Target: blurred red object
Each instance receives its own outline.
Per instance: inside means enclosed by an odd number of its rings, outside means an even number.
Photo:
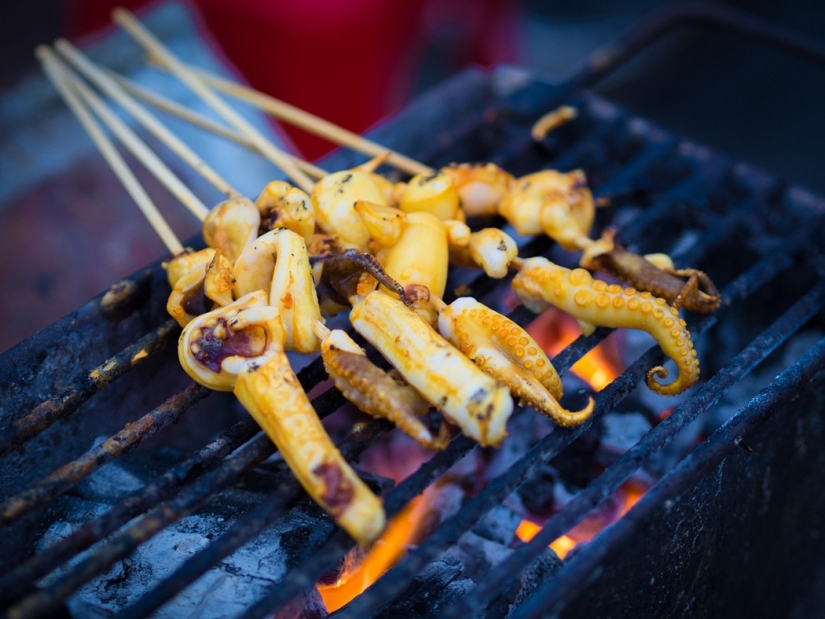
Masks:
[[[443,77],[470,64],[490,66],[518,59],[515,47],[518,9],[514,0],[193,0],[192,4],[227,58],[236,66],[253,87],[360,134],[383,117],[403,106],[413,95],[426,60]],[[116,5],[136,10],[147,2],[139,0],[72,0],[68,36],[77,37],[110,24],[110,12]],[[333,148],[332,144],[288,126],[286,131],[304,157],[313,161]]]

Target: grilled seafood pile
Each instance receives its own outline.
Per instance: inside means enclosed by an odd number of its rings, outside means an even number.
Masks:
[[[432,407],[481,445],[498,446],[504,440],[514,398],[566,427],[582,423],[593,413],[592,399],[578,412],[561,407],[562,384],[549,358],[523,328],[469,296],[444,303],[449,265],[483,269],[490,277],[503,278],[514,268],[513,290],[527,307],[540,312],[553,304],[577,318],[587,334],[597,326],[637,328],[649,332],[677,364],[678,376],[668,385],[656,381],[669,373],[661,366],[649,370],[647,385],[658,394],[676,395],[698,380],[698,360],[679,308],[707,310],[709,280],[633,254],[621,246],[611,230],[595,241],[588,238],[596,206],[582,172],[541,171],[516,179],[494,165],[454,165],[412,178],[408,183],[393,183],[375,172],[383,157],[355,169],[332,173],[318,181],[309,195],[281,180],[268,184],[255,201],[237,197],[218,204],[204,219],[204,238],[209,248],[176,256],[166,265],[172,287],[168,310],[184,328],[179,347],[180,363],[193,379],[213,389],[233,391],[274,442],[309,494],[360,543],[369,544],[384,527],[382,505],[344,460],[326,434],[289,365],[286,352],[320,353],[329,375],[345,397],[370,416],[387,419],[428,449],[444,449],[450,437],[446,424],[430,429],[423,417]],[[502,215],[520,234],[547,234],[568,251],[582,251],[581,264],[634,284],[635,289],[595,279],[585,268],[568,270],[543,258],[519,258],[516,242],[500,228],[470,229],[466,218],[492,214]],[[378,367],[346,331],[326,328],[324,317],[348,310],[351,326],[391,364],[389,373]],[[676,288],[679,274],[690,277]]]
[[[582,171],[543,170],[518,178],[492,164],[454,164],[435,171],[415,162],[418,170],[407,182],[393,182],[376,171],[391,155],[385,153],[356,168],[329,173],[316,170],[316,183],[233,113],[225,109],[222,114],[262,152],[290,174],[298,187],[283,181],[270,182],[253,202],[218,179],[227,198],[203,215],[203,251],[179,250],[180,242],[166,242],[174,255],[165,265],[171,290],[166,310],[183,328],[178,347],[179,361],[189,376],[210,389],[233,392],[273,442],[308,494],[361,545],[369,545],[383,531],[386,519],[382,503],[352,469],[327,434],[290,365],[288,353],[319,354],[331,379],[344,396],[367,414],[389,420],[423,446],[443,450],[449,441],[448,421],[481,445],[498,447],[506,437],[515,398],[564,427],[584,423],[594,411],[593,398],[578,412],[561,407],[562,383],[548,356],[522,327],[468,295],[445,303],[448,267],[476,268],[499,280],[515,270],[512,289],[527,307],[538,312],[555,305],[576,318],[586,334],[598,326],[637,328],[649,332],[678,367],[677,377],[667,385],[654,380],[669,375],[662,365],[649,369],[647,385],[662,395],[680,394],[699,379],[698,359],[679,309],[710,313],[720,305],[720,296],[709,277],[700,271],[676,268],[666,255],[638,256],[621,245],[614,230],[591,240],[596,204]],[[127,186],[136,187],[83,108],[81,98],[101,106],[47,48],[37,52],[50,77]],[[504,218],[519,235],[546,234],[565,250],[582,253],[578,269],[569,270],[540,257],[519,257],[516,241],[501,228],[472,229],[466,221],[493,215]],[[388,362],[389,372],[377,366],[345,330],[326,327],[326,317],[347,311],[351,327]],[[543,120],[537,136],[576,116],[566,109]],[[173,67],[177,63],[145,33],[138,33],[153,53]],[[627,283],[631,288],[592,278],[591,269]],[[168,177],[150,154],[138,147],[159,178]],[[435,428],[424,419],[432,408],[445,418]],[[204,88],[185,73],[177,75],[199,92]],[[138,30],[135,20],[120,13],[121,24]],[[143,209],[152,206],[136,191],[130,191]],[[190,152],[193,167],[204,170]],[[127,146],[138,138],[125,135]]]

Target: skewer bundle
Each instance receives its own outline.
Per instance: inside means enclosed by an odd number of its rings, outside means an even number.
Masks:
[[[114,17],[160,64],[181,79],[233,128],[221,127],[94,65],[69,43],[60,40],[55,47],[84,76],[123,107],[228,198],[209,210],[49,47],[36,51],[47,73],[173,255],[166,265],[171,289],[167,309],[183,328],[178,348],[181,365],[194,380],[215,390],[232,391],[276,445],[305,490],[362,546],[371,543],[386,525],[382,504],[354,472],[327,435],[290,366],[287,351],[321,354],[328,373],[345,397],[372,416],[386,418],[426,447],[443,450],[450,436],[445,423],[434,432],[421,418],[432,406],[481,445],[500,446],[515,398],[563,425],[582,424],[594,410],[592,397],[582,411],[566,411],[560,404],[561,380],[544,352],[524,329],[469,296],[444,303],[448,265],[481,268],[491,277],[502,278],[515,268],[514,290],[529,308],[539,310],[555,304],[576,317],[587,330],[596,325],[639,328],[650,332],[680,369],[676,381],[662,386],[654,378],[668,376],[663,366],[650,369],[647,384],[660,394],[677,394],[698,380],[698,360],[678,308],[712,311],[715,291],[708,277],[635,255],[620,246],[613,233],[590,240],[595,204],[583,173],[546,170],[516,179],[496,166],[463,164],[435,170],[277,101],[185,67],[126,11],[115,10]],[[285,172],[292,182],[272,181],[253,202],[236,191],[139,103],[138,98],[258,151]],[[357,168],[329,173],[280,151],[213,92],[213,88],[242,97],[291,122],[376,158]],[[94,118],[91,112],[201,221],[207,249],[195,252],[183,248]],[[583,251],[581,264],[633,282],[637,290],[593,279],[584,267],[570,271],[541,258],[520,259],[515,241],[498,227],[474,231],[465,223],[469,216],[501,214],[521,234],[547,234],[566,250]],[[326,328],[325,316],[349,309],[350,324],[393,366],[389,373],[378,368],[344,330]],[[393,183],[375,171],[384,162],[415,176],[405,183]],[[553,124],[576,116],[566,110],[552,118]]]

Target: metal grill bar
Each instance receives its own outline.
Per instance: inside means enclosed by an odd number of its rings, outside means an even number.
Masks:
[[[12,592],[26,591],[40,577],[56,569],[59,565],[127,523],[130,519],[155,506],[172,495],[174,491],[197,475],[205,473],[217,466],[223,458],[253,437],[260,429],[250,417],[239,422],[180,464],[167,471],[154,482],[131,494],[113,508],[31,558],[0,579],[0,596],[9,597]]]
[[[67,464],[21,493],[0,504],[0,526],[7,526],[37,508],[52,500],[104,465],[132,449],[157,432],[178,420],[191,406],[207,396],[210,392],[200,385],[192,384],[189,388],[168,398],[165,402],[105,441],[87,452],[81,457]]]
[[[445,612],[445,617],[454,618],[467,616],[468,612],[482,609],[488,601],[501,591],[509,575],[524,567],[539,556],[549,544],[563,535],[582,520],[590,511],[607,498],[654,454],[670,442],[682,429],[715,404],[727,390],[760,363],[796,332],[821,309],[825,301],[825,280],[820,280],[808,294],[798,301],[702,387],[700,391],[680,406],[625,453],[601,475],[578,493],[564,508],[547,521],[540,532],[529,542],[514,550],[513,554],[491,570],[487,577],[459,602]]]
[[[220,467],[207,474],[166,503],[146,514],[133,524],[112,537],[96,551],[74,565],[52,583],[47,590],[39,590],[26,597],[9,609],[8,616],[12,619],[46,616],[84,583],[113,565],[115,561],[131,553],[138,545],[201,504],[218,489],[237,482],[243,473],[260,463],[274,453],[274,446],[266,435],[260,435],[240,449],[231,459],[227,459]]]
[[[285,513],[289,507],[302,494],[300,485],[287,469],[276,479],[277,490],[253,510],[241,517],[227,531],[212,542],[208,547],[194,555],[170,576],[153,589],[145,594],[140,600],[120,613],[121,619],[134,619],[147,616],[201,576],[205,572],[261,532],[277,518]],[[355,460],[368,448],[394,427],[387,422],[374,420],[361,425],[356,433],[351,435],[338,447],[346,459]]]
[[[100,365],[52,398],[43,402],[24,417],[18,420],[0,434],[0,459],[4,456],[52,425],[57,421],[71,414],[84,402],[127,372],[167,346],[179,329],[175,320],[169,320],[160,327],[125,348],[115,356]]]
[[[780,374],[778,378],[756,396],[709,439],[701,444],[655,486],[640,499],[627,516],[614,523],[603,534],[610,539],[610,544],[592,545],[584,548],[572,558],[553,580],[543,585],[512,615],[512,619],[525,619],[556,614],[581,592],[588,582],[587,574],[592,574],[597,565],[620,550],[624,542],[634,539],[636,533],[649,522],[654,512],[658,510],[668,496],[673,496],[680,489],[689,488],[705,475],[716,468],[729,453],[731,436],[741,436],[763,423],[771,410],[795,398],[825,367],[825,339],[822,339],[799,360]]]

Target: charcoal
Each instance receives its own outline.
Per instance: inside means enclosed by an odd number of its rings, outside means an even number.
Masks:
[[[510,605],[510,613],[516,609],[541,585],[552,577],[564,565],[557,555],[551,548],[548,548],[524,569],[518,579],[509,592],[512,596]],[[503,598],[509,598],[506,592]]]
[[[390,606],[384,608],[376,617],[380,619],[394,619],[398,617],[437,617],[439,609],[447,607],[450,603],[458,599],[471,589],[474,583],[469,578],[462,578],[464,567],[460,559],[453,556],[442,556],[432,562],[418,574]]]

